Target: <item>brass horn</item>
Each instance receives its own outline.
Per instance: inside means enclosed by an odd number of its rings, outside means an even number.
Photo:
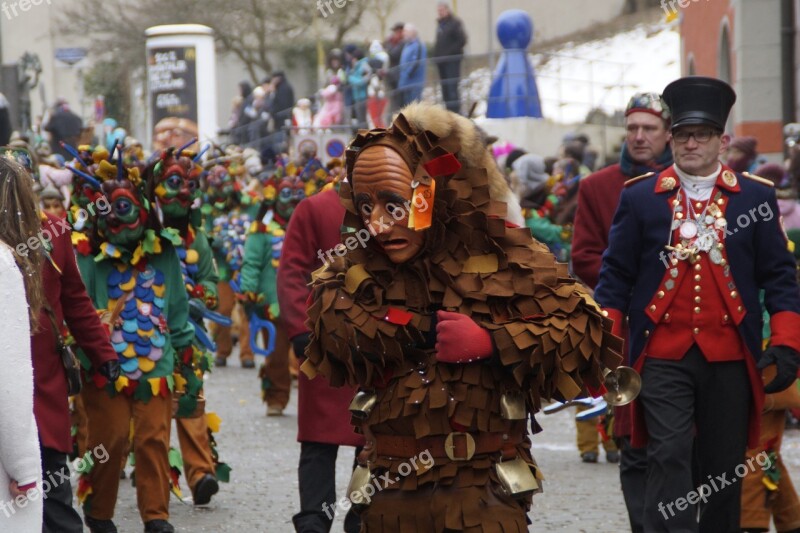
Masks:
[[[608,391],[604,396],[607,403],[613,406],[622,406],[630,403],[635,400],[639,393],[642,385],[641,376],[632,368],[625,366],[619,366],[613,371],[607,368],[603,370],[604,383]]]

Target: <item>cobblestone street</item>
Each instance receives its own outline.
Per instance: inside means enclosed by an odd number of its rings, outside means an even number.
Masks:
[[[222,416],[222,429],[217,439],[221,458],[232,466],[231,483],[223,485],[207,508],[196,508],[173,497],[170,505],[171,521],[179,532],[287,533],[293,531],[291,517],[298,509],[296,470],[300,448],[296,441],[296,387],[292,392],[291,402],[283,417],[265,417],[266,407],[261,403],[257,371],[239,368],[235,353],[229,361],[230,367],[215,370],[206,380],[208,408]],[[545,430],[533,438],[534,454],[546,477],[545,492],[536,496],[531,514],[532,524],[530,531],[560,531],[574,533],[617,533],[629,530],[616,465],[605,463],[602,454],[599,464],[581,464],[575,444],[574,410],[566,410],[554,415],[536,417]],[[115,520],[121,533],[141,532],[142,527],[135,501],[135,490],[126,479],[121,487]],[[795,477],[800,476],[800,431],[789,431],[784,444],[784,458]],[[342,448],[337,466],[337,482],[340,498],[344,492],[353,458],[352,449]],[[338,516],[332,531],[342,532],[342,517]],[[184,496],[190,497],[190,491],[184,486]]]

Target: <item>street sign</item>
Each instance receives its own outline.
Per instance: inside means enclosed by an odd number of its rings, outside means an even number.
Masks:
[[[72,47],[68,48],[56,48],[55,53],[55,59],[71,66],[77,63],[86,57],[88,52],[86,48],[80,47]]]

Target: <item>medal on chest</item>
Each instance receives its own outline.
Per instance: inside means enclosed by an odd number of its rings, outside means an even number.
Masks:
[[[692,264],[699,259],[699,254],[706,253],[713,264],[719,264],[723,263],[722,242],[727,222],[722,211],[719,206],[722,202],[720,192],[716,191],[708,201],[693,201],[687,197],[679,190],[676,197],[673,201],[673,213],[669,241],[667,248],[671,253],[673,264],[680,260],[689,260]]]

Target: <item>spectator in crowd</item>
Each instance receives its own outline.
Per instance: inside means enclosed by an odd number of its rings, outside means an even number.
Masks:
[[[581,175],[589,175],[593,170],[595,162],[597,156],[596,152],[589,150],[588,146],[590,142],[588,136],[582,133],[568,133],[563,138],[560,154],[560,158],[573,158],[581,163],[580,171]]]
[[[390,35],[384,43],[384,47],[389,57],[389,64],[385,79],[386,86],[390,99],[390,114],[398,111],[402,106],[402,93],[398,88],[400,73],[400,69],[401,57],[404,45],[404,23],[398,22],[392,26]]]
[[[342,95],[338,90],[336,85],[330,84],[319,93],[323,103],[318,113],[314,116],[313,123],[313,127],[328,127],[341,124],[343,115],[343,107],[344,107]]]
[[[735,137],[731,142],[728,150],[726,164],[732,169],[737,172],[753,172],[758,165],[757,138],[750,136]]]
[[[348,44],[344,46],[342,56],[342,64],[344,68],[344,75],[339,86],[344,99],[344,107],[345,113],[343,122],[349,125],[352,121],[354,108],[353,103],[352,92],[349,87],[348,76],[352,68],[352,55],[357,46],[353,44]]]
[[[426,77],[426,68],[427,50],[425,44],[419,39],[416,27],[407,23],[404,27],[404,39],[405,43],[402,51],[400,65],[400,74],[398,88],[402,93],[402,105],[404,106],[421,99]]]
[[[371,70],[368,59],[361,48],[355,48],[350,57],[350,67],[347,78],[350,90],[358,128],[367,128],[367,87],[370,80]]]
[[[442,96],[448,110],[458,113],[460,112],[459,84],[464,48],[467,42],[467,37],[461,20],[455,17],[448,2],[440,1],[437,6],[438,16],[438,24],[434,52],[441,82]]]
[[[373,40],[369,49],[369,65],[371,70],[371,74],[367,89],[367,109],[371,128],[382,128],[386,126],[384,119],[384,115],[387,105],[387,101],[384,80],[387,73],[389,61],[389,57],[379,40]]]
[[[274,121],[275,132],[272,134],[271,149],[271,153],[276,155],[286,151],[287,147],[286,134],[283,128],[292,117],[292,110],[295,104],[294,92],[283,71],[278,71],[273,74],[271,79],[272,97],[269,104],[268,112]]]
[[[273,74],[271,81],[274,95],[271,103],[270,114],[275,120],[276,124],[276,128],[282,128],[285,124],[287,120],[291,120],[292,109],[295,104],[294,92],[283,71],[278,71]]]
[[[245,80],[239,83],[240,92],[239,96],[240,100],[237,100],[238,106],[235,122],[232,127],[232,132],[231,137],[234,144],[244,145],[249,141],[248,134],[248,130],[247,126],[251,119],[248,111],[252,108],[253,95],[251,83]]]
[[[67,102],[64,98],[59,98],[54,107],[53,113],[45,127],[45,130],[50,133],[51,150],[55,153],[60,154],[67,160],[71,160],[72,156],[60,144],[62,141],[67,144],[75,146],[79,145],[79,138],[82,131],[83,123],[80,117],[71,111]]]
[[[10,140],[12,132],[11,116],[9,103],[5,96],[0,92],[0,147],[8,144]]]
[[[4,332],[0,344],[4,359],[3,383],[0,389],[0,425],[2,432],[0,443],[0,497],[4,512],[0,514],[0,531],[27,533],[39,533],[42,529],[42,498],[40,494],[34,495],[42,474],[34,412],[34,389],[31,350],[31,332],[36,330],[44,296],[40,275],[44,254],[34,252],[14,253],[18,245],[36,237],[41,225],[32,188],[33,181],[20,165],[0,156],[0,204],[12,208],[0,210],[0,290],[6,300],[0,312]]]
[[[325,74],[325,85],[334,85],[339,86],[344,82],[345,72],[342,62],[342,50],[335,48],[329,52],[328,61],[328,65]]]

